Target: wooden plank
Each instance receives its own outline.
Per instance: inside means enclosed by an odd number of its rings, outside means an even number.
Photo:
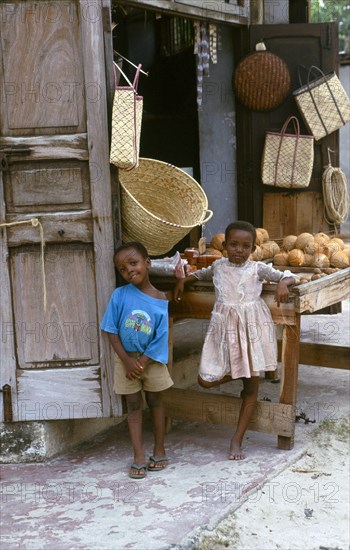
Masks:
[[[0,342],[0,388],[7,384],[11,386],[13,417],[13,421],[17,420],[17,394],[16,371],[15,345],[14,338],[15,336],[11,294],[11,286],[9,272],[7,237],[7,227],[0,227],[0,329],[1,333]],[[6,210],[4,197],[3,176],[4,172],[0,171],[0,224],[6,221],[5,216]],[[4,421],[3,393],[0,393],[0,422]]]
[[[67,159],[88,160],[87,137],[87,133],[78,133],[69,135],[60,135],[21,137],[0,137],[0,148],[16,148],[31,149],[27,154],[11,154],[10,159],[21,161],[40,160],[54,160]],[[96,166],[95,169],[93,173],[96,173]]]
[[[342,301],[350,297],[350,290],[349,279],[345,278],[343,279],[332,283],[322,288],[323,287],[313,290],[309,289],[307,294],[300,296],[296,296],[295,303],[296,311],[301,312],[309,311],[310,312],[315,312],[328,306]],[[314,284],[311,282],[301,286],[308,286]],[[327,279],[327,277],[314,282],[321,281]]]
[[[170,307],[170,313],[175,318],[210,318],[212,309],[214,305],[215,299],[214,291],[209,292],[187,291],[186,289],[180,302],[171,302]],[[292,302],[284,303],[278,307],[274,300],[274,296],[271,294],[264,294],[262,297],[269,308],[274,322],[278,324],[282,324],[295,325],[295,314],[294,305]]]
[[[350,370],[350,360],[349,347],[343,346],[310,343],[306,342],[300,342],[299,351],[299,364],[304,365]],[[278,348],[279,360],[281,359],[282,341],[278,339]]]
[[[92,367],[69,369],[55,369],[54,373],[50,370],[17,370],[18,390],[18,420],[23,421],[75,419],[84,418],[98,418],[102,416],[101,390],[100,381],[101,369],[99,365]]]
[[[163,393],[163,399],[166,415],[173,418],[213,424],[223,424],[231,426],[237,424],[242,400],[236,397],[208,392],[171,388]],[[295,414],[292,406],[285,404],[273,403],[262,401],[258,401],[257,408],[253,418],[249,425],[249,429],[260,432],[277,434],[286,437],[291,437],[294,431]]]
[[[350,281],[350,267],[338,271],[316,280],[302,285],[295,286],[292,293],[298,296],[306,295],[310,293],[329,288],[338,283],[344,283],[348,285]]]
[[[242,25],[246,25],[249,23],[248,12],[248,8],[238,7],[238,13],[234,13],[235,6],[226,2],[217,0],[205,2],[199,2],[195,0],[193,3],[189,0],[183,2],[164,0],[116,0],[116,3],[119,4],[152,10],[170,15],[170,14],[188,18],[192,18],[202,20],[210,20],[220,22],[227,24]],[[198,5],[193,5],[196,1]],[[247,0],[245,0],[247,6]]]
[[[91,175],[95,173],[97,166],[99,177],[91,178],[91,193],[94,245],[100,256],[95,264],[97,311],[98,319],[102,319],[111,295],[115,287],[115,274],[113,258],[113,239],[111,190],[107,111],[106,107],[107,103],[104,55],[103,30],[103,17],[102,6],[99,2],[94,7],[94,19],[86,18],[86,0],[79,0],[84,72],[86,85],[90,83],[98,83],[99,89],[99,101],[88,102],[87,116],[89,162]],[[114,415],[120,415],[121,407],[121,401],[116,396],[113,390],[113,359],[112,350],[107,336],[104,332],[101,338],[100,356],[101,368],[103,414],[107,416]]]
[[[78,241],[85,242],[92,242],[93,238],[92,227],[91,210],[78,212],[60,212],[56,214],[40,214],[39,219],[43,226],[45,243],[64,243]],[[40,232],[38,227],[34,227],[30,224],[19,225],[8,227],[8,245],[11,247],[26,244],[35,244],[40,243]],[[20,214],[15,216],[14,215],[8,216],[7,221],[9,223],[19,221],[29,220],[34,216],[29,214]]]
[[[314,192],[300,192],[293,190],[294,192],[264,193],[263,198],[263,226],[268,232],[271,239],[280,239],[290,234],[298,235],[303,232],[308,232],[315,233],[321,231],[327,232],[329,228],[328,224],[325,222],[323,214],[324,209],[322,193]]]
[[[280,398],[280,403],[290,405],[294,411],[295,409],[297,394],[298,371],[299,355],[300,327],[300,315],[297,315],[296,326],[291,327],[287,325],[283,325],[282,348],[282,374]],[[278,448],[288,450],[292,449],[294,445],[294,421],[293,424],[292,434],[286,437],[282,435],[279,435],[278,440]]]

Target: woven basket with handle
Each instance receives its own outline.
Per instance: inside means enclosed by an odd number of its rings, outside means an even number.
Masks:
[[[140,158],[138,167],[130,171],[119,171],[121,193],[122,242],[135,241],[142,242],[151,256],[161,255],[167,252],[188,233],[194,227],[206,223],[214,213],[208,209],[208,203],[206,195],[201,186],[190,176],[182,170],[170,164],[152,159]]]

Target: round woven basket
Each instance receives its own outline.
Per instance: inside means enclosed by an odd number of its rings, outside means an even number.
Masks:
[[[140,158],[138,167],[129,171],[119,170],[119,178],[121,189],[121,204],[122,238],[123,242],[134,241],[139,241],[144,244],[151,256],[165,254],[193,228],[206,222],[212,217],[213,212],[208,209],[208,203],[206,195],[200,185],[190,176],[182,170],[172,165],[153,159]]]
[[[285,62],[278,56],[268,51],[256,51],[243,59],[239,64],[235,72],[233,84],[237,97],[241,103],[251,110],[258,111],[267,111],[278,107],[287,97],[289,93],[291,85],[291,79],[289,70]]]

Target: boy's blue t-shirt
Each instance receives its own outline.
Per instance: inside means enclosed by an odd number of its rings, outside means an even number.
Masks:
[[[168,359],[168,301],[159,299],[149,296],[142,292],[132,284],[128,284],[114,290],[108,305],[100,326],[102,330],[109,333],[118,334],[125,351],[130,352],[138,352],[158,362],[167,363]]]

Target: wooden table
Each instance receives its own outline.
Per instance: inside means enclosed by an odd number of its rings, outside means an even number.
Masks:
[[[288,450],[293,448],[294,442],[298,373],[298,363],[344,369],[349,369],[349,348],[341,346],[333,346],[314,343],[300,343],[300,316],[305,312],[312,313],[350,297],[350,267],[313,281],[294,287],[290,294],[290,301],[277,307],[274,300],[275,283],[264,284],[262,297],[270,309],[274,323],[282,325],[283,329],[279,350],[282,364],[282,371],[279,402],[275,403],[263,401],[258,401],[256,412],[249,426],[252,430],[276,434],[278,438],[278,448]],[[241,400],[234,396],[212,393],[212,391],[171,388],[165,393],[164,400],[167,417],[208,423],[233,425],[237,423]],[[214,290],[211,282],[197,281],[187,285],[181,302],[170,302],[169,371],[173,370],[173,320],[188,318],[209,319],[214,303]],[[154,278],[154,285],[168,293],[168,299],[172,299],[172,291],[175,281],[167,278]]]

